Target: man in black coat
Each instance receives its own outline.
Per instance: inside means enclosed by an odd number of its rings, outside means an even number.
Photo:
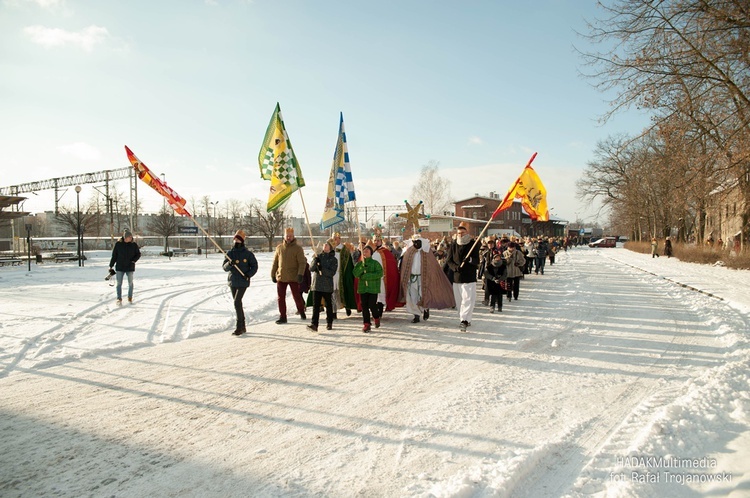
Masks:
[[[471,325],[471,320],[476,301],[476,293],[477,273],[479,262],[479,247],[468,232],[468,226],[467,222],[461,222],[457,228],[456,238],[450,246],[446,263],[453,272],[453,288],[456,305],[459,311],[460,322],[460,331],[465,332],[467,327]]]
[[[115,244],[112,254],[109,266],[110,272],[114,269],[116,273],[116,294],[117,298],[116,302],[117,306],[122,304],[122,287],[123,277],[127,274],[128,282],[128,302],[133,303],[133,274],[135,270],[135,264],[141,255],[138,245],[133,240],[133,236],[129,229],[125,229],[123,235]]]

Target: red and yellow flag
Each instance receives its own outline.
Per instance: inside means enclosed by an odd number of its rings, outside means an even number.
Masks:
[[[536,221],[548,221],[549,219],[546,196],[546,189],[540,179],[536,172],[531,166],[531,164],[537,155],[536,151],[529,160],[522,173],[508,192],[502,202],[497,208],[490,218],[493,219],[501,212],[509,208],[516,198],[521,198],[523,207],[532,219]]]
[[[127,146],[125,146],[126,153],[131,164],[136,171],[138,177],[164,197],[172,208],[179,214],[185,216],[191,216],[189,212],[185,208],[186,200],[180,196],[164,182],[152,174],[148,167],[139,160]]]

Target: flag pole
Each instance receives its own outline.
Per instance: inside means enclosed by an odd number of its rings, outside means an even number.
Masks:
[[[459,267],[459,268],[463,267],[463,266],[466,261],[470,256],[474,249],[481,239],[482,236],[487,229],[488,229],[489,225],[493,220],[493,218],[490,218],[480,233],[476,238],[475,241],[470,250],[467,254]]]
[[[355,219],[358,237],[357,242],[358,242],[358,244],[362,237],[361,234],[360,221],[359,223],[357,204],[356,205],[356,200],[353,201],[353,205],[354,203]]]
[[[225,257],[240,274],[244,277],[247,277],[240,269],[232,260],[228,255],[208,233],[195,219],[191,214],[189,217],[193,223],[197,226],[216,247],[218,249],[222,252]]]
[[[316,247],[313,236],[305,203],[302,195],[301,188],[296,189],[299,193],[301,199],[306,221],[309,234],[311,241],[311,248],[315,254],[316,250]]]

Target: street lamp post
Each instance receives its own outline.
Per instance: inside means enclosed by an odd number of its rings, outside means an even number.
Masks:
[[[213,208],[214,226],[214,235],[218,234],[218,232],[216,228],[217,224],[216,211],[216,207],[219,203],[219,201],[215,201],[213,202],[209,202],[210,206],[211,204]],[[221,241],[218,242],[221,243]]]
[[[81,186],[76,186],[75,190],[77,197],[77,256],[79,267],[83,266],[82,261],[82,249],[81,242],[82,244],[81,223],[80,198]]]
[[[162,182],[166,185],[166,175],[163,173],[159,174],[162,178]],[[166,198],[163,198],[163,210],[166,211]]]
[[[28,270],[30,273],[31,269],[31,236],[32,224],[30,223],[26,223],[25,226],[27,233],[27,252]]]

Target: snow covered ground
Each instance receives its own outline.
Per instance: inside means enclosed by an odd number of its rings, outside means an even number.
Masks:
[[[560,255],[544,276],[530,275],[522,283],[520,299],[493,315],[479,304],[467,333],[459,333],[456,310],[433,311],[429,321],[413,325],[404,311],[389,312],[373,335],[361,333],[361,315],[339,316],[332,331],[311,334],[297,316],[279,327],[268,254],[258,254],[260,269],[245,299],[249,335],[233,338],[233,312],[219,255],[167,258],[145,254],[136,268],[135,305],[114,306],[114,288],[104,281],[109,254],[91,253],[84,269],[69,263],[0,269],[0,496],[325,496],[454,497],[477,496],[539,497],[548,496],[750,496],[750,346],[750,272],[695,265],[613,249],[576,248]]]

